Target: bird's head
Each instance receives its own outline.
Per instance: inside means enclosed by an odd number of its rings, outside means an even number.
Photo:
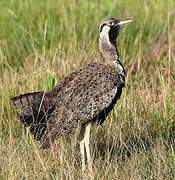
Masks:
[[[104,19],[100,25],[99,29],[100,33],[100,35],[106,36],[111,42],[116,40],[116,39],[118,35],[118,31],[119,33],[120,27],[124,24],[126,24],[133,21],[131,20],[122,20],[115,18],[109,17],[105,19],[105,21]]]

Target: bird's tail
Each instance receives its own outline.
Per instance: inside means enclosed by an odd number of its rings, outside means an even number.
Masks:
[[[47,93],[43,92],[33,92],[35,93],[30,93],[14,97],[11,100],[13,104],[17,109],[18,110],[17,113],[19,117],[22,124],[26,127],[30,127],[30,132],[33,134],[34,138],[40,141],[40,140],[46,129],[47,125],[47,120],[52,112],[53,112],[54,107],[53,106],[50,102],[51,100]]]

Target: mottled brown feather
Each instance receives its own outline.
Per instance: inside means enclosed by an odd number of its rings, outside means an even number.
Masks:
[[[51,91],[49,93],[56,95],[54,99],[55,108],[50,118],[47,122],[47,129],[44,134],[42,138],[43,143],[49,137],[52,143],[57,136],[65,136],[74,130],[77,126],[92,120],[96,117],[103,111],[110,106],[117,95],[116,101],[119,97],[121,95],[117,93],[118,88],[122,88],[124,85],[119,83],[120,80],[115,68],[109,65],[106,65],[94,63],[95,64],[90,64],[71,74],[65,78]]]

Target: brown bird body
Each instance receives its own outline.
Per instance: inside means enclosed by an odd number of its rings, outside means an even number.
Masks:
[[[64,137],[71,132],[78,126],[91,121],[96,121],[101,123],[113,107],[116,101],[121,95],[121,91],[116,90],[122,88],[124,84],[121,82],[115,68],[109,65],[106,65],[94,63],[95,64],[90,64],[84,67],[79,70],[74,72],[63,79],[57,86],[52,89],[54,90],[45,93],[39,92],[26,94],[18,97],[13,98],[14,103],[16,107],[22,108],[22,111],[19,112],[19,116],[21,120],[26,126],[30,126],[30,130],[36,139],[47,145],[50,143],[50,139],[53,142],[55,138],[60,136]]]
[[[86,136],[89,137],[90,125],[93,121],[99,124],[103,122],[108,114],[112,109],[118,98],[121,96],[122,90],[125,84],[125,72],[123,67],[119,60],[119,55],[116,44],[116,40],[120,25],[120,20],[112,18],[107,18],[100,26],[99,48],[108,63],[107,65],[95,63],[87,65],[67,76],[61,81],[49,92],[38,92],[21,95],[12,99],[15,106],[20,109],[18,115],[21,121],[26,127],[30,126],[30,132],[33,134],[34,138],[41,142],[43,147],[46,147],[52,144],[56,137],[65,137],[79,126],[82,126],[80,134],[83,146],[82,145],[81,151],[83,159],[84,147],[87,151],[87,158],[89,162],[91,161],[89,151],[86,145],[87,140],[89,145],[89,139],[85,139],[86,129],[88,133]],[[84,165],[84,160],[83,161],[82,167]]]

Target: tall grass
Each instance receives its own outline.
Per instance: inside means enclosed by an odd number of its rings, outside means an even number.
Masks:
[[[175,4],[174,0],[164,1],[156,0],[152,1],[122,0],[103,1],[95,0],[91,1],[75,0],[60,1],[56,0],[22,0],[0,0],[0,7],[0,129],[0,179],[80,179],[84,178],[101,179],[174,179],[175,175],[175,72],[175,25],[174,21],[175,11]],[[127,71],[127,83],[121,99],[102,126],[94,126],[91,135],[91,148],[94,159],[93,163],[94,167],[91,176],[88,172],[82,175],[77,135],[78,130],[63,142],[58,139],[54,148],[50,150],[41,150],[35,141],[22,128],[15,114],[15,110],[10,105],[9,98],[17,94],[51,89],[49,81],[53,78],[58,81],[66,75],[83,65],[92,62],[104,62],[98,50],[98,26],[103,17],[110,16],[124,18],[133,18],[133,23],[123,28],[120,33],[118,45],[120,50],[122,61]]]

